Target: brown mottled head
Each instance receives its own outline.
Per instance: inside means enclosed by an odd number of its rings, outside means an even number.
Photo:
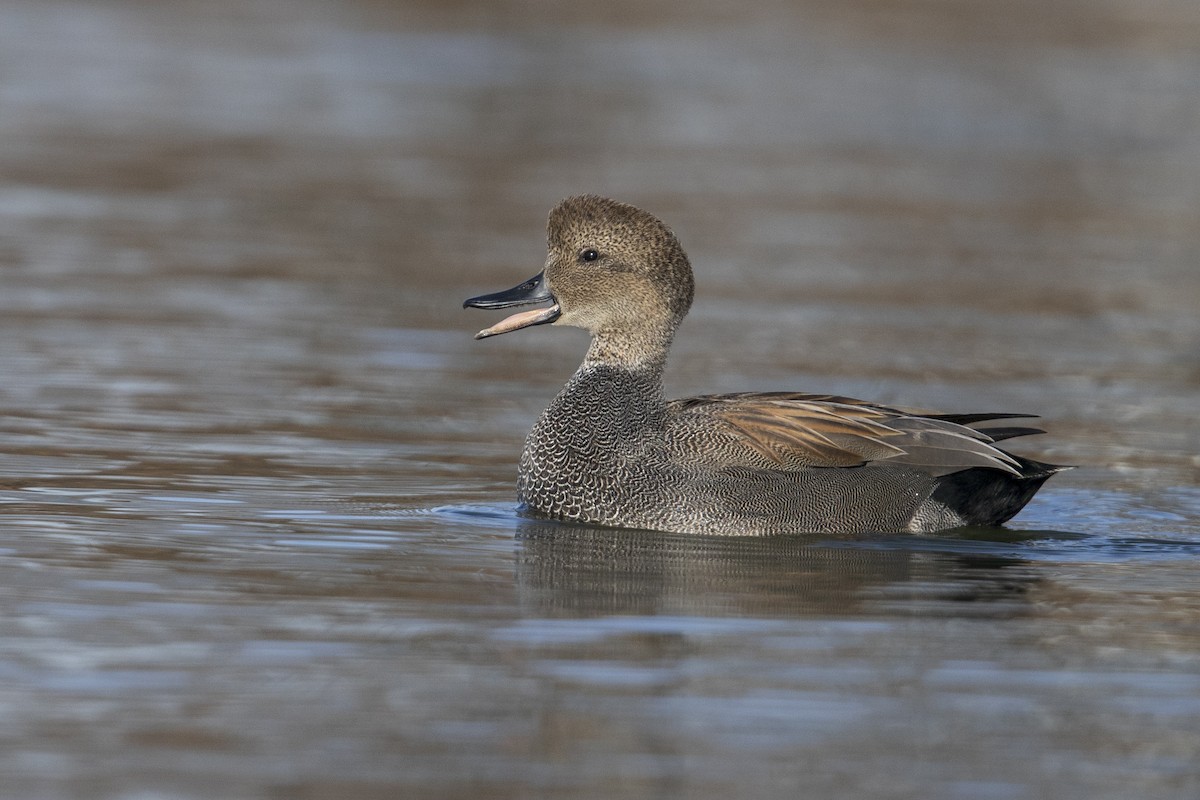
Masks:
[[[589,194],[566,199],[551,211],[548,226],[548,255],[544,271],[511,289],[465,300],[464,307],[495,309],[551,303],[512,315],[475,335],[484,338],[538,325],[561,324],[584,328],[594,336],[587,360],[631,367],[663,363],[676,327],[690,308],[695,288],[690,264],[675,235],[657,218],[632,206]]]
[[[691,306],[694,291],[693,274],[687,257],[674,233],[656,217],[635,207],[591,194],[566,199],[550,212],[548,227],[548,258],[545,271],[546,285],[562,309],[557,323],[578,326],[597,334],[616,335],[661,330],[668,338]]]

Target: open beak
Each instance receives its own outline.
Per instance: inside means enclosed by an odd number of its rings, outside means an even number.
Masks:
[[[552,306],[515,313],[496,324],[475,334],[475,338],[480,339],[509,332],[526,327],[554,322],[561,315],[561,309],[551,292],[546,288],[544,271],[512,289],[491,294],[478,296],[464,301],[463,307],[494,309],[527,305],[551,301]]]

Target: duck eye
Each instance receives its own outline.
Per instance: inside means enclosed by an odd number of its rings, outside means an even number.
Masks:
[[[579,256],[580,260],[587,262],[592,262],[598,260],[600,256],[599,252],[593,248],[586,248],[581,250]]]

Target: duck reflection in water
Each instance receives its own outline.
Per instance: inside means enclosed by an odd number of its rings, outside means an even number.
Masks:
[[[1025,613],[1029,603],[1027,595],[1039,580],[1029,561],[996,552],[1001,548],[985,542],[905,536],[836,538],[817,535],[785,535],[769,537],[709,537],[618,529],[524,518],[518,522],[516,564],[521,601],[539,613],[554,616],[658,615],[788,618],[807,616],[852,616],[920,605],[922,613],[1006,618]],[[1007,540],[1019,539],[1023,533],[1009,530]],[[1029,536],[1045,537],[1046,532],[1030,532]]]

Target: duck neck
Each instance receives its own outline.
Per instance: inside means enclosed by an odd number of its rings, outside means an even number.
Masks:
[[[603,333],[595,333],[586,356],[574,375],[547,411],[548,417],[575,416],[575,425],[590,435],[627,435],[663,424],[666,404],[663,388],[663,374],[671,337],[669,332],[656,336],[635,337],[627,329],[618,336],[608,336]]]
[[[622,330],[618,335],[602,330],[594,333],[591,342],[580,369],[607,367],[644,375],[652,378],[661,388],[661,381],[674,331],[674,327],[665,329],[651,329],[639,331]]]

